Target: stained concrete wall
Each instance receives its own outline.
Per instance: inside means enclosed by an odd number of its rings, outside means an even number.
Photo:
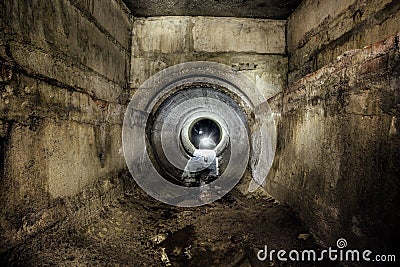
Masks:
[[[274,165],[268,177],[267,189],[277,199],[292,206],[326,246],[334,246],[337,239],[346,238],[353,247],[385,248],[394,246],[399,234],[397,227],[400,221],[398,214],[394,213],[399,205],[399,155],[400,149],[399,130],[399,42],[398,31],[400,2],[387,0],[379,1],[349,0],[330,1],[305,0],[289,18],[287,31],[289,64],[288,77],[289,87],[269,101],[277,116],[278,126],[278,145]],[[386,36],[397,36],[381,42]]]
[[[137,18],[134,23],[133,30],[133,38],[131,86],[132,90],[139,88],[142,83],[158,71],[177,64],[192,61],[210,61],[225,64],[245,74],[254,81],[267,98],[271,97],[282,91],[286,86],[287,66],[285,30],[286,30],[286,21],[267,20],[238,18],[190,17],[155,17],[153,18]]]
[[[338,238],[346,238],[350,248],[366,248],[381,252],[392,253],[398,242],[400,217],[397,211],[400,203],[399,194],[400,160],[400,64],[399,35],[362,49],[348,51],[337,60],[294,83],[282,93],[270,100],[271,106],[276,113],[281,114],[278,118],[278,141],[276,157],[266,188],[277,199],[293,207],[316,235],[325,245],[334,247]]]
[[[125,6],[118,0],[109,1],[93,0],[17,1],[7,0],[0,3],[0,139],[1,150],[0,209],[0,252],[21,241],[28,234],[32,234],[70,217],[84,221],[101,208],[102,203],[121,190],[117,177],[125,168],[121,147],[122,120],[127,98],[131,51],[130,35],[132,26],[132,20]]]
[[[290,84],[310,73],[315,71],[329,63],[334,62],[338,56],[351,49],[359,49],[381,40],[386,37],[396,34],[399,30],[400,18],[400,2],[396,0],[382,0],[378,1],[360,0],[304,0],[301,4],[288,19],[288,41],[289,69],[288,82]]]

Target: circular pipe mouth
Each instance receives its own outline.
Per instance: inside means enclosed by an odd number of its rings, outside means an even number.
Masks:
[[[247,132],[248,128],[243,110],[234,99],[223,91],[212,87],[208,84],[197,84],[186,86],[161,99],[162,102],[155,105],[149,114],[149,118],[146,122],[146,137],[147,151],[152,165],[164,179],[176,185],[188,187],[196,187],[200,185],[196,182],[200,179],[207,184],[216,180],[227,168],[231,157],[231,150],[230,136],[239,136],[238,132],[243,130]],[[201,169],[199,166],[205,166],[209,163],[211,154],[216,160],[215,167]],[[200,155],[208,155],[203,164]],[[192,183],[186,183],[191,177],[197,180]],[[199,139],[196,144],[195,138]],[[196,169],[197,171],[190,171]]]
[[[276,142],[276,132],[272,113],[267,102],[256,86],[247,77],[228,66],[210,62],[188,62],[171,67],[161,71],[146,81],[135,93],[127,108],[124,119],[122,140],[125,159],[132,176],[141,188],[153,197],[165,203],[185,207],[200,206],[215,201],[230,191],[239,181],[248,168],[252,175],[249,187],[250,192],[262,185],[272,165]],[[212,150],[193,153],[196,149],[194,140],[198,135],[191,133],[195,120],[211,119],[220,127],[220,138],[207,140],[206,148],[216,147]],[[210,166],[200,172],[198,167],[211,162]],[[208,160],[211,153],[218,162]]]
[[[197,111],[194,113],[189,115],[184,122],[181,131],[180,137],[183,149],[192,157],[196,149],[207,149],[214,150],[217,156],[221,155],[229,145],[230,141],[229,133],[227,124],[224,119],[219,116],[219,115],[212,112],[204,111]],[[200,135],[200,128],[202,128],[203,133]],[[200,146],[200,142],[204,139],[202,146]],[[191,132],[195,132],[193,136]]]
[[[218,123],[211,119],[207,118],[203,118],[193,122],[189,129],[189,139],[194,146],[198,149],[202,149],[213,150],[218,145],[221,140],[221,129]]]

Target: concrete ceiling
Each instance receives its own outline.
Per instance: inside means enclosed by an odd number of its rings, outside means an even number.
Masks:
[[[176,16],[180,15],[195,16],[218,16],[243,17],[273,19],[285,19],[293,12],[296,7],[300,4],[301,0],[123,0],[131,11],[134,16],[139,17],[162,16]]]

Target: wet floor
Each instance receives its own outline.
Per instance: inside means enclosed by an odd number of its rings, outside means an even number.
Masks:
[[[280,262],[276,260],[260,262],[255,254],[266,245],[271,249],[301,250],[306,249],[321,249],[315,242],[306,229],[289,208],[278,204],[273,199],[260,196],[249,198],[234,190],[222,199],[207,206],[192,208],[182,208],[167,206],[153,199],[137,188],[134,194],[124,196],[102,210],[100,215],[88,226],[77,228],[56,227],[51,233],[45,233],[38,236],[12,251],[4,260],[3,265],[16,266],[200,266],[236,266],[240,267],[259,266],[313,266],[308,263]]]

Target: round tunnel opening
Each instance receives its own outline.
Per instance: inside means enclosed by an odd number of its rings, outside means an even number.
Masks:
[[[244,177],[247,170],[246,184],[249,180],[249,193],[262,184],[273,160],[275,138],[273,117],[267,103],[251,81],[228,66],[209,62],[191,62],[174,66],[156,74],[144,83],[135,94],[130,103],[124,118],[123,140],[124,144],[124,155],[130,171],[136,182],[153,197],[168,204],[183,206],[197,206],[212,202],[229,192]],[[199,142],[208,137],[206,146],[202,147]]]
[[[226,88],[204,83],[198,83],[180,86],[160,100],[153,108],[146,123],[146,139],[147,149],[151,163],[163,179],[176,185],[188,188],[200,187],[214,182],[222,183],[229,179],[223,175],[227,169],[231,160],[238,156],[232,155],[232,150],[237,151],[243,148],[238,141],[233,145],[231,140],[243,139],[247,137],[248,127],[245,112],[238,103],[236,95],[227,93]],[[245,153],[236,153],[242,157],[247,157]],[[236,145],[237,149],[231,149]],[[231,168],[237,167],[231,164]]]
[[[208,118],[204,118],[197,121],[190,127],[189,132],[189,138],[192,144],[198,149],[206,149],[211,150],[215,148],[219,143],[221,139],[221,130],[219,125],[214,121]]]

